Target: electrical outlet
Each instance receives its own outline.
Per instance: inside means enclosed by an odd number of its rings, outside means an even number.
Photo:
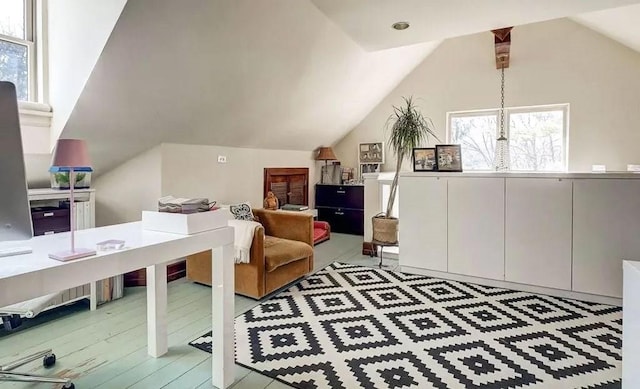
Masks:
[[[218,158],[218,163],[226,163],[227,161],[227,157],[225,156],[219,155]]]
[[[606,165],[592,165],[592,172],[606,172]]]
[[[640,172],[640,165],[636,164],[628,164],[627,167],[627,171],[634,172]]]

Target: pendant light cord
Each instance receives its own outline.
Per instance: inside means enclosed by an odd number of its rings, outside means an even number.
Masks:
[[[503,141],[508,140],[505,136],[504,125],[504,101],[505,95],[504,90],[505,82],[504,65],[501,69],[501,97],[500,120],[500,135],[498,139]]]

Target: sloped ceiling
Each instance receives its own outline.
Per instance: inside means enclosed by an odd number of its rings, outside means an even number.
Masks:
[[[636,0],[513,0],[395,0],[312,0],[314,4],[354,39],[360,45],[367,50],[377,50],[428,41],[438,40],[481,32],[503,27],[520,25],[575,15],[587,12],[639,3]],[[409,22],[412,27],[399,33],[391,28],[392,24],[399,21]]]
[[[640,52],[640,4],[588,13],[574,17],[572,19],[635,50]]]
[[[144,151],[164,142],[260,148],[310,150],[337,142],[353,128],[446,37],[473,33],[480,29],[525,23],[638,2],[629,0],[562,0],[483,1],[481,9],[478,1],[448,1],[316,0],[130,0],[126,5],[61,135],[89,140],[95,170],[98,175]],[[415,8],[411,16],[425,21],[433,31],[417,40],[366,42],[344,21],[343,14],[349,14],[365,27],[383,20],[382,26],[389,35],[389,21],[381,17],[388,9],[406,9],[406,3],[417,7],[428,6],[426,17]],[[404,46],[376,51],[371,49],[398,45]],[[358,6],[362,15],[352,14]]]
[[[390,50],[367,53],[327,18],[309,0],[231,1],[189,0],[134,0],[128,2],[65,127],[62,136],[88,139],[96,171],[99,174],[143,151],[163,142],[282,149],[311,150],[339,139],[354,126],[419,63],[436,47],[438,43],[426,43]]]

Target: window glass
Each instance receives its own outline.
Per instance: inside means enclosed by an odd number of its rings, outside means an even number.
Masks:
[[[510,113],[509,122],[510,170],[551,171],[560,171],[565,170],[565,157],[564,152],[565,148],[564,135],[564,111],[560,110],[553,111]]]
[[[21,39],[26,39],[25,34],[25,0],[0,0],[0,34]]]
[[[566,157],[567,143],[566,115],[568,111],[566,105],[557,105],[526,108],[505,108],[505,134],[509,143],[510,170],[521,171],[565,171],[567,167]],[[449,113],[449,142],[461,145],[463,165],[463,170],[494,170],[495,145],[498,134],[498,126],[499,110],[470,112]]]
[[[495,155],[495,146],[497,127],[497,114],[491,113],[489,114],[468,115],[452,116],[450,122],[450,135],[451,143],[461,145],[461,150],[463,165],[463,170],[493,170]]]
[[[6,41],[0,40],[0,80],[5,81],[9,81],[15,84],[17,93],[18,100],[28,100],[29,95],[28,62],[28,48],[27,46]]]

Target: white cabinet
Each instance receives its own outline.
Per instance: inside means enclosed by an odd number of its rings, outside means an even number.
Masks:
[[[574,180],[573,262],[573,280],[572,289],[576,291],[616,297],[622,297],[622,260],[627,259],[636,260],[640,259],[640,216],[640,181],[633,179],[626,180],[618,179],[596,179],[592,180]]]
[[[500,280],[504,280],[504,212],[505,178],[448,178],[448,223],[433,219],[434,223],[448,229],[448,272]]]
[[[400,177],[400,184],[403,199],[399,203],[399,214],[401,215],[399,228],[400,256],[400,265],[447,272],[447,179],[438,177]]]
[[[572,225],[572,180],[553,178],[507,178],[505,212],[506,227],[505,234],[505,280],[514,282],[568,290],[571,289],[571,247]]]

